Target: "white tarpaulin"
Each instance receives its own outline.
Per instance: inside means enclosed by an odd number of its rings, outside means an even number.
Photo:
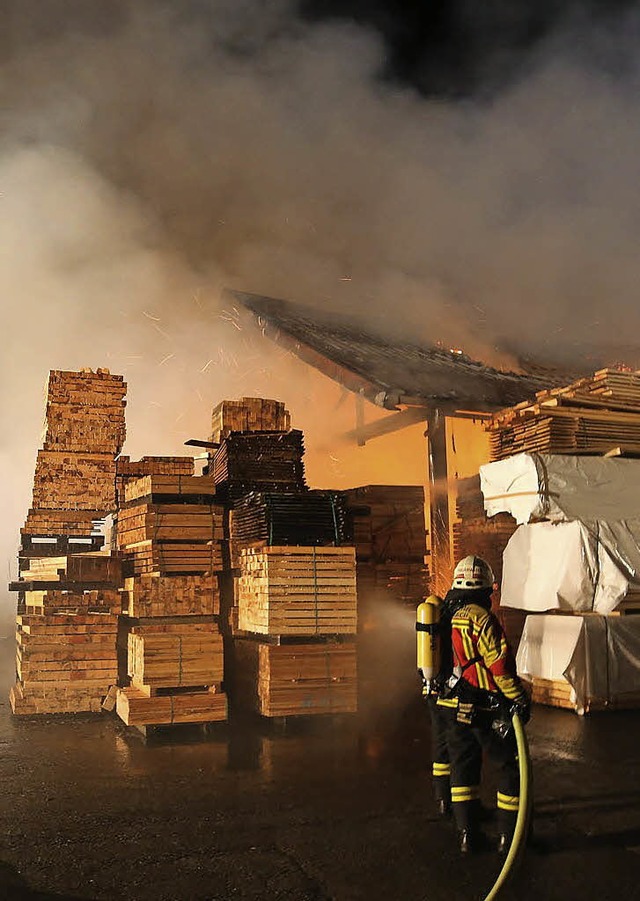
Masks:
[[[539,678],[557,681],[563,678],[571,685],[575,694],[577,708],[582,711],[591,702],[598,702],[599,706],[624,704],[625,698],[640,692],[640,616],[615,617],[595,616],[527,616],[517,656],[518,673],[527,679]]]
[[[489,517],[502,512],[511,513],[519,524],[541,519],[558,520],[606,521],[611,522],[637,519],[640,515],[640,460],[583,456],[532,454],[518,454],[503,460],[480,466],[480,477],[485,509]]]
[[[617,538],[595,523],[588,526],[580,522],[542,522],[529,525],[521,525],[510,539],[504,552],[501,592],[501,605],[537,613],[555,610],[609,614],[625,597],[630,586],[626,571],[613,556],[609,545],[616,547]],[[640,556],[640,551],[635,544],[635,550]]]

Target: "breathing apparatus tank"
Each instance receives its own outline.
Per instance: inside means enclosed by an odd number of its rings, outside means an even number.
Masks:
[[[417,667],[423,678],[426,693],[430,693],[434,681],[440,671],[441,655],[439,628],[442,601],[437,595],[431,595],[418,606],[416,627],[417,641]]]

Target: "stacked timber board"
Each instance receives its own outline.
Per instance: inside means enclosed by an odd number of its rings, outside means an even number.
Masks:
[[[296,492],[251,492],[235,502],[231,517],[230,536],[236,546],[246,546],[257,543],[276,546],[289,545],[307,546],[322,545],[343,545],[348,543],[348,525],[345,501],[343,493],[317,490],[308,490]]]
[[[640,372],[627,372],[606,369],[596,372],[593,377],[579,380],[566,387],[538,393],[534,401],[523,403],[495,414],[488,425],[491,436],[492,460],[499,460],[520,452],[539,452],[557,454],[605,454],[616,450],[631,453],[640,453]]]
[[[223,566],[224,509],[215,503],[215,484],[210,477],[182,475],[148,475],[128,483],[124,490],[124,504],[119,510],[117,520],[117,544],[125,560],[125,569],[128,575],[151,573],[162,575],[209,574],[221,571]]]
[[[144,456],[138,461],[131,461],[128,456],[120,456],[116,462],[116,486],[118,507],[125,503],[125,494],[127,485],[132,481],[147,476],[194,476],[194,462],[193,457],[179,456]]]
[[[253,432],[243,433],[233,432],[222,439],[220,446],[214,453],[210,469],[219,490],[232,501],[251,491],[297,491],[305,488],[303,456],[304,452],[303,435],[298,429],[285,432]]]
[[[186,723],[201,723],[225,720],[227,716],[227,698],[222,690],[223,668],[223,640],[217,624],[212,617],[171,618],[167,616],[143,620],[132,620],[127,633],[127,669],[131,684],[117,689],[116,711],[126,725],[142,727]]]
[[[125,571],[125,636],[129,685],[120,685],[116,695],[116,711],[125,724],[141,728],[189,723],[203,723],[224,720],[228,714],[226,696],[222,691],[223,664],[222,639],[216,618],[220,609],[219,573],[223,568],[224,509],[215,503],[215,485],[212,479],[187,473],[163,472],[146,474],[125,484],[116,526],[117,544],[123,556]]]
[[[248,709],[265,717],[285,717],[298,715],[352,713],[357,711],[357,659],[355,642],[351,641],[324,643],[273,644],[245,641],[236,641],[237,690]]]
[[[21,532],[26,535],[49,536],[83,536],[92,534],[94,520],[100,519],[115,509],[116,459],[125,437],[124,398],[127,389],[122,376],[113,376],[105,369],[76,372],[51,371],[49,378],[46,413],[46,428],[43,448],[38,451],[34,479],[32,508]]]
[[[283,547],[248,548],[241,552],[241,574],[236,582],[238,614],[238,626],[240,630],[263,635],[297,635],[355,634],[357,630],[357,612],[355,556],[353,548],[339,547]]]
[[[420,486],[399,486],[371,485],[350,489],[346,494],[351,529],[357,559],[359,604],[366,604],[369,598],[381,595],[391,597],[402,603],[418,605],[428,591],[429,571],[425,561],[427,552],[424,508],[425,504],[424,488]]]
[[[282,402],[269,399],[244,397],[237,401],[224,400],[214,408],[212,415],[212,431],[211,440],[216,443],[220,442],[222,438],[227,437],[233,432],[259,432],[266,431],[287,432],[290,428],[290,415]]]
[[[117,616],[103,613],[59,614],[19,615],[17,619],[17,653],[16,658],[17,680],[10,693],[10,700],[13,712],[18,715],[99,712],[102,701],[117,676],[116,648]]]

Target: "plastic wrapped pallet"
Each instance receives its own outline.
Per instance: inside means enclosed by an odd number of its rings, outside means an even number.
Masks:
[[[579,522],[561,523],[542,522],[518,527],[504,551],[501,596],[502,606],[535,612],[555,610],[609,614],[622,602],[629,590],[630,581],[610,552],[608,543],[600,540],[600,533]]]
[[[533,699],[555,706],[570,707],[581,713],[599,709],[632,708],[640,706],[640,617],[610,617],[593,615],[575,616],[547,616],[528,616],[517,656],[518,673],[533,684]]]

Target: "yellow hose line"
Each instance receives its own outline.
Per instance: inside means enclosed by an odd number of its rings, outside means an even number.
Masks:
[[[506,859],[493,887],[484,901],[494,901],[505,884],[518,859],[526,841],[531,810],[532,793],[530,756],[525,731],[518,714],[514,713],[512,721],[516,739],[518,755],[520,784],[520,800],[514,833]]]

